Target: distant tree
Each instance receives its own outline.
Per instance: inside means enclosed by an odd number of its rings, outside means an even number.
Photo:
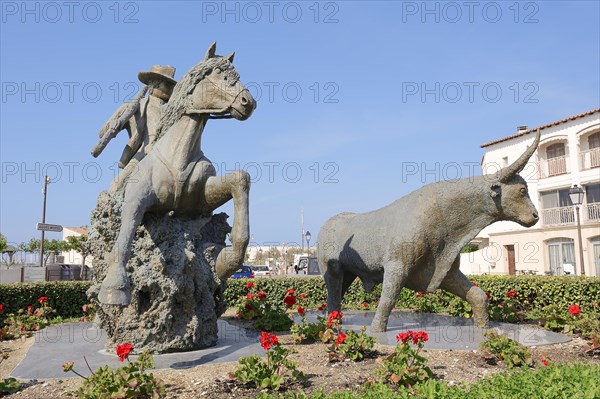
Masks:
[[[0,233],[0,253],[4,253],[4,252],[6,249],[7,245],[7,241],[5,237],[5,236]]]
[[[27,244],[27,250],[25,250],[29,253],[35,253],[39,252],[40,248],[40,240],[35,238],[31,238]]]
[[[85,263],[86,258],[90,255],[91,251],[91,246],[86,234],[81,236],[71,236],[67,237],[67,241],[68,249],[71,249],[77,252],[82,256],[81,271],[81,278],[86,280],[88,276],[88,269]]]
[[[21,263],[26,263],[26,255],[28,252],[28,247],[27,243],[22,242],[17,245],[17,248],[20,253],[21,251]],[[23,258],[23,257],[25,254],[25,262]]]
[[[45,250],[44,259],[44,264],[45,266],[50,256],[53,255],[58,256],[61,252],[70,250],[69,242],[61,240],[53,239],[51,240],[44,240],[44,252]]]
[[[35,238],[31,238],[25,245],[26,245],[26,253],[34,254],[39,253],[40,249],[40,240]]]
[[[0,232],[0,256],[3,255],[7,247],[7,241],[5,237]],[[0,257],[0,260],[2,260],[2,257]]]

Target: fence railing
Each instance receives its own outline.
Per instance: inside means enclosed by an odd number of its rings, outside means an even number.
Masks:
[[[582,210],[583,212],[583,220],[585,221],[596,222],[600,222],[600,203],[592,203],[590,204],[584,205]]]
[[[555,208],[543,209],[541,213],[541,217],[542,225],[545,226],[559,225],[572,224],[576,221],[573,207],[559,207]]]
[[[600,146],[599,148],[595,148],[588,150],[580,152],[580,169],[585,170],[600,167]]]
[[[540,178],[545,178],[565,174],[568,172],[567,167],[567,156],[560,156],[558,157],[552,158],[540,161]]]

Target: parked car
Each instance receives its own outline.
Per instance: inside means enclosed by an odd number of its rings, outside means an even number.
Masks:
[[[265,265],[254,265],[252,266],[251,267],[253,272],[256,277],[270,277],[271,275],[271,270],[269,266]]]
[[[241,269],[237,270],[231,277],[232,278],[237,278],[235,279],[244,278],[254,278],[254,273],[250,266],[244,265],[243,265]]]

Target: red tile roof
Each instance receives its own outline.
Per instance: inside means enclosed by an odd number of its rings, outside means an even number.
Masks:
[[[600,112],[600,108],[592,110],[586,112],[563,119],[541,126],[524,131],[519,132],[513,135],[509,136],[486,143],[482,144],[480,147],[482,148],[518,137],[525,135],[540,129],[540,130],[554,126],[563,123],[583,117],[593,114],[597,112]]]
[[[75,232],[81,235],[87,235],[88,232],[87,229],[78,227],[65,227],[65,228]]]

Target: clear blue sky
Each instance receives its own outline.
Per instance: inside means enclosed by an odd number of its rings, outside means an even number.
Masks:
[[[90,156],[99,129],[125,98],[139,87],[136,74],[156,63],[177,66],[176,79],[197,63],[214,40],[218,43],[217,54],[236,52],[235,66],[259,104],[249,121],[212,120],[204,131],[202,149],[220,171],[243,167],[252,175],[251,204],[251,230],[254,244],[300,241],[300,211],[304,210],[305,228],[315,235],[328,217],[343,211],[361,212],[376,209],[430,182],[481,171],[477,166],[483,154],[480,144],[514,133],[516,125],[540,125],[600,106],[599,1],[467,2],[389,2],[379,1],[323,2],[204,2],[176,1],[40,2],[2,1],[0,52],[1,107],[0,138],[1,183],[0,202],[0,230],[13,244],[39,236],[34,224],[41,221],[43,176],[46,172],[57,181],[49,186],[47,222],[69,226],[87,225],[99,191],[108,188],[127,137],[124,131],[97,160]],[[222,209],[232,218],[232,205]],[[417,174],[407,174],[416,164]]]

